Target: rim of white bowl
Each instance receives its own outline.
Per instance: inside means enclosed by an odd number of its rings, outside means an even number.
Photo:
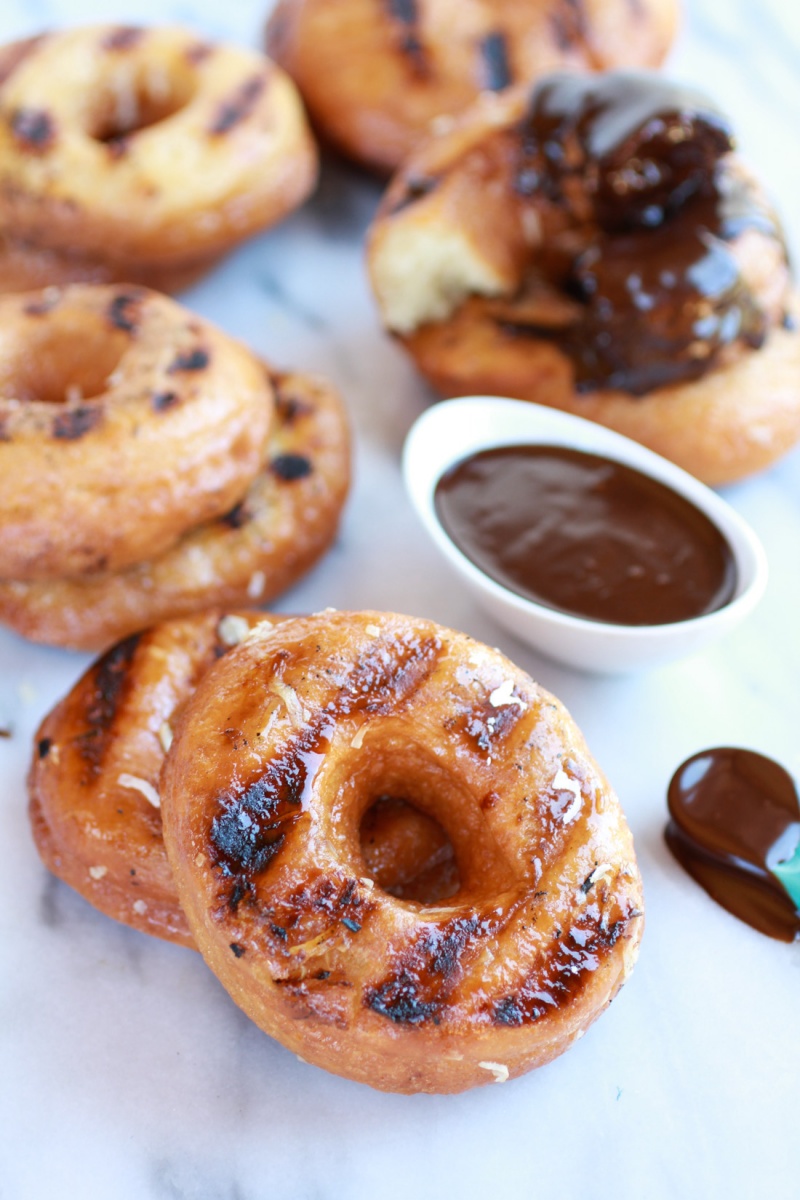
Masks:
[[[727,501],[682,468],[622,434],[575,415],[527,401],[487,395],[478,395],[437,402],[417,419],[407,435],[403,452],[403,473],[408,494],[429,535],[445,556],[477,586],[525,614],[534,614],[562,628],[627,640],[679,639],[691,629],[729,623],[753,610],[766,589],[768,570],[766,552],[754,531]],[[736,589],[733,598],[717,610],[677,622],[649,625],[622,625],[576,616],[526,598],[491,578],[456,545],[439,521],[434,502],[435,487],[445,472],[468,456],[482,450],[518,444],[562,445],[622,462],[663,483],[695,505],[721,531],[733,554],[736,570]],[[423,469],[422,456],[430,457],[431,443],[439,447],[434,466]],[[471,428],[478,416],[483,420],[481,431]],[[453,437],[454,428],[462,430],[462,437]]]

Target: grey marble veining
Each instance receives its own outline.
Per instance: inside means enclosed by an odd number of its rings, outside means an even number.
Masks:
[[[13,730],[0,744],[0,1064],[0,1200],[46,1200],[55,1195],[92,1200],[390,1200],[445,1195],[529,1200],[533,1196],[724,1200],[796,1193],[797,1112],[800,1106],[800,1042],[796,1034],[800,950],[762,938],[717,908],[678,869],[662,844],[666,784],[678,761],[703,746],[737,742],[774,755],[800,776],[797,603],[800,592],[800,455],[797,451],[766,475],[725,491],[765,540],[772,576],[764,604],[745,626],[709,652],[640,677],[598,680],[549,664],[504,634],[466,598],[421,534],[402,490],[398,457],[405,433],[430,396],[403,355],[380,331],[364,277],[362,237],[380,189],[347,167],[329,163],[321,190],[300,214],[235,253],[183,300],[279,364],[324,371],[344,390],[357,435],[356,481],[340,540],[318,568],[277,605],[285,611],[370,606],[422,613],[501,646],[567,703],[624,802],[635,836],[648,899],[647,930],[639,965],[629,985],[605,1016],[566,1057],[521,1081],[456,1097],[388,1097],[317,1071],[266,1038],[238,1011],[197,955],[117,926],[47,874],[34,851],[25,810],[24,777],[35,723],[85,667],[88,657],[31,646],[0,631],[0,724]],[[799,247],[800,8],[791,0],[688,0],[687,20],[669,66],[674,75],[700,83],[732,114],[744,151],[778,198],[796,253]],[[0,11],[0,40],[50,25],[104,19],[181,21],[213,35],[256,45],[265,14],[254,0],[220,4],[205,0],[5,0]]]

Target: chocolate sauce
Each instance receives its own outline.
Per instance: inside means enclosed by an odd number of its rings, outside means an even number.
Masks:
[[[721,608],[735,595],[736,575],[731,549],[719,531],[695,506],[664,485],[623,464],[564,447],[521,444],[482,451],[460,462],[439,480],[435,494],[435,508],[445,530],[465,555],[489,576],[520,595],[557,610],[602,622],[626,625],[662,625],[689,619]]]
[[[780,227],[750,183],[721,162],[734,143],[727,120],[702,95],[643,72],[616,72],[603,75],[555,74],[534,88],[528,112],[519,128],[520,154],[516,178],[519,193],[543,198],[569,214],[572,231],[566,260],[552,250],[536,258],[551,283],[560,287],[581,306],[569,326],[555,330],[523,322],[502,321],[506,333],[553,339],[574,363],[577,391],[616,388],[638,396],[655,388],[696,378],[714,365],[724,348],[738,341],[755,348],[765,340],[767,318],[745,284],[730,242],[751,227],[782,242]]]
[[[765,934],[789,942],[800,937],[800,911],[772,871],[796,853],[800,839],[800,806],[797,789],[790,775],[777,762],[751,751],[733,748],[719,748],[701,752],[684,762],[675,773],[668,788],[668,804],[671,818],[665,830],[666,843],[681,865],[722,907]]]

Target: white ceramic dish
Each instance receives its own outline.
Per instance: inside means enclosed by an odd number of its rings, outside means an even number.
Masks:
[[[767,579],[766,555],[755,533],[727,502],[680,468],[629,439],[586,420],[532,403],[486,396],[457,399],[435,405],[418,419],[405,442],[403,465],[405,481],[412,503],[433,541],[486,610],[511,631],[546,656],[586,672],[615,673],[641,669],[694,653],[733,629],[751,612],[764,593]],[[490,578],[457,548],[440,524],[433,503],[437,481],[453,464],[478,451],[498,446],[527,443],[557,445],[599,454],[631,466],[663,483],[693,503],[718,527],[732,548],[737,570],[737,587],[733,600],[717,611],[675,624],[652,626],[618,626],[569,615],[527,600]]]

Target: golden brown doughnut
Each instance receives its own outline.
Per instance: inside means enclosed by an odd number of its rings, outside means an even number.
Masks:
[[[189,528],[228,511],[260,469],[272,413],[272,389],[258,361],[246,349],[202,319],[165,297],[138,287],[73,285],[0,297],[0,580],[54,581],[66,576],[121,568],[169,550]]]
[[[163,844],[159,792],[160,771],[172,739],[173,726],[192,691],[211,665],[260,623],[276,624],[286,618],[253,610],[230,613],[214,610],[163,624],[119,643],[89,668],[60,703],[44,719],[37,731],[28,782],[30,819],[37,848],[45,865],[103,913],[143,932],[194,948],[194,942],[179,903]],[[437,899],[457,887],[452,849],[439,825],[399,799],[382,798],[365,814],[361,837],[367,875],[396,894]]]
[[[204,41],[185,29],[100,25],[50,33],[5,47],[0,53],[0,289],[16,291],[69,280],[141,282],[170,291],[185,286],[240,241],[282,219],[308,196],[316,181],[317,157],[296,88],[284,72],[257,53]]]
[[[49,583],[0,583],[0,620],[31,640],[80,649],[99,649],[161,621],[214,607],[227,609],[268,601],[294,583],[311,567],[334,539],[349,484],[349,432],[343,405],[337,393],[321,379],[299,374],[272,374],[270,378],[275,391],[275,413],[261,470],[241,500],[225,514],[192,530],[164,555],[120,571]]]
[[[518,91],[478,103],[449,134],[433,138],[408,161],[390,186],[370,234],[369,269],[386,326],[401,339],[426,377],[445,395],[496,394],[537,401],[606,424],[668,457],[710,484],[725,483],[766,467],[800,438],[800,337],[781,227],[758,187],[730,150],[732,135],[725,119],[703,98],[645,73],[553,75],[530,92]]]
[[[431,125],[465,109],[481,91],[497,91],[561,67],[592,70],[621,66],[658,66],[675,35],[677,0],[576,0],[567,4],[561,0],[336,0],[279,0],[267,25],[267,51],[296,79],[317,129],[349,157],[383,173],[397,167],[430,130]]]
[[[631,838],[615,796],[590,757],[579,732],[561,705],[498,652],[429,621],[380,613],[326,613],[258,630],[210,670],[184,709],[160,780],[164,837],[181,904],[201,952],[234,999],[261,1027],[309,1062],[383,1090],[452,1092],[518,1075],[561,1054],[608,1004],[632,967],[641,933],[641,889]],[[454,846],[462,886],[450,899],[431,905],[394,898],[366,877],[358,833],[362,814],[381,794],[406,799],[442,823]]]

